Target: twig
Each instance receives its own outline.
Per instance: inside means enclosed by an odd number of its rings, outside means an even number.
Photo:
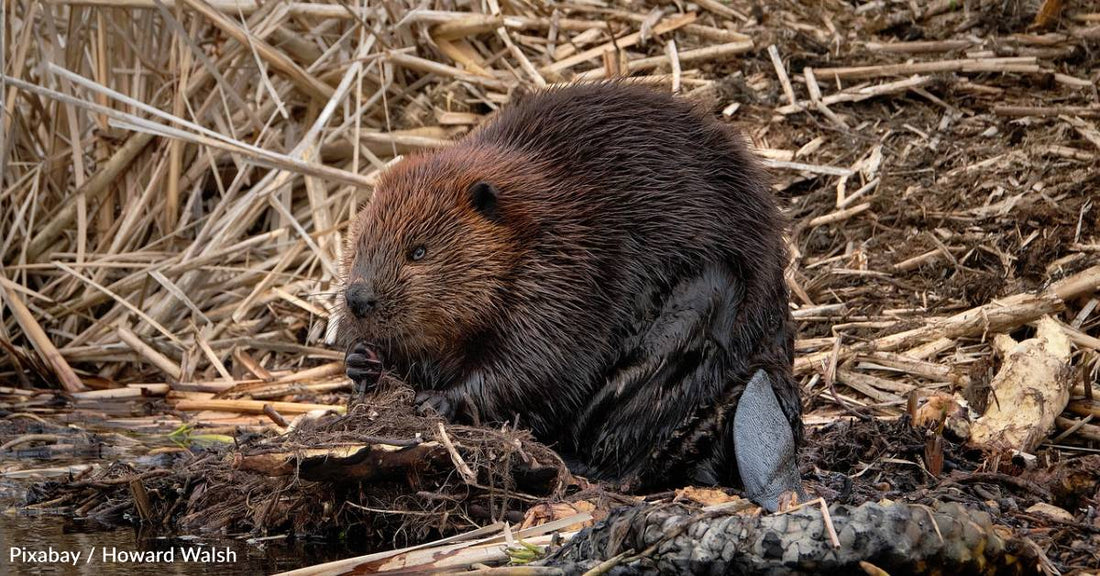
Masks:
[[[33,315],[13,288],[13,283],[5,277],[0,274],[0,282],[2,286],[8,308],[35,348],[42,357],[53,369],[59,380],[62,387],[69,392],[77,392],[85,390],[85,386],[54,345],[36,320]]]
[[[472,471],[458,452],[447,434],[443,423],[438,423],[437,429],[440,440],[446,449],[456,469],[462,477],[465,483],[473,485],[477,483],[477,475]]]
[[[975,58],[887,65],[829,68],[814,69],[818,75],[831,80],[864,79],[888,76],[952,72],[973,73],[994,72],[1017,73],[1039,73],[1040,69],[1035,57],[1007,57],[1003,58]]]

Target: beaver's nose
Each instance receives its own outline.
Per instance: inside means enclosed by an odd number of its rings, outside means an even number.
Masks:
[[[346,290],[346,302],[349,310],[358,318],[363,318],[372,312],[377,305],[377,299],[373,291],[364,284],[353,284]]]

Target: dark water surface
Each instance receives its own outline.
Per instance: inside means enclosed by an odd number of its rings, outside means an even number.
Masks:
[[[224,538],[144,536],[133,528],[105,529],[99,525],[54,515],[25,515],[14,512],[9,503],[0,503],[0,576],[49,574],[112,575],[176,574],[185,575],[241,575],[270,574],[368,553],[338,544],[314,542],[290,542],[280,539],[249,543],[244,540]],[[49,553],[52,549],[54,556],[43,561],[29,556],[35,553]],[[74,565],[72,555],[80,553]],[[140,558],[127,558],[138,553]]]

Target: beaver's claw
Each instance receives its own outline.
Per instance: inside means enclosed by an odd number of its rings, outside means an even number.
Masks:
[[[361,395],[375,387],[380,380],[383,370],[382,361],[376,352],[363,342],[359,342],[349,349],[345,357],[346,375],[353,383],[355,394]]]
[[[422,391],[417,394],[414,401],[417,414],[421,416],[428,416],[434,413],[448,421],[453,421],[457,411],[457,403],[450,398],[446,393],[435,391]]]

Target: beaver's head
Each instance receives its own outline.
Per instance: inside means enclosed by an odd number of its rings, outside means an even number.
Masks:
[[[346,263],[347,278],[340,304],[347,331],[355,340],[367,340],[407,354],[451,349],[484,328],[502,304],[501,297],[508,289],[507,282],[522,252],[519,241],[523,219],[509,203],[509,190],[523,183],[501,167],[501,161],[482,151],[447,150],[411,157],[392,167],[381,177],[371,200],[356,218],[351,231]]]

